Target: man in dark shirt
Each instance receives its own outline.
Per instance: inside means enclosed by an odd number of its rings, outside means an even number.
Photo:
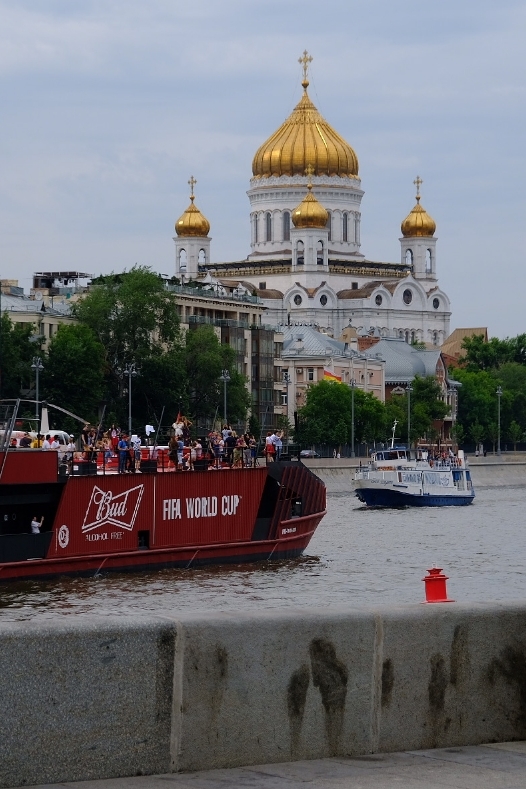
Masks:
[[[31,446],[31,437],[30,437],[28,432],[27,431],[21,439],[20,438],[19,446],[22,448],[30,448]]]
[[[224,442],[226,455],[226,459],[229,466],[232,467],[233,463],[233,452],[236,445],[236,438],[230,430],[228,435],[224,438]]]

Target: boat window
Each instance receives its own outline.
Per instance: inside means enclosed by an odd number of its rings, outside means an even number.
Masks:
[[[302,499],[298,497],[292,500],[291,517],[301,517],[302,513]]]

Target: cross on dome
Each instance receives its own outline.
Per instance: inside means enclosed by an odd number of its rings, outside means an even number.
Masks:
[[[416,187],[417,190],[416,199],[418,203],[420,199],[420,187],[423,182],[423,181],[418,174],[416,178],[413,182]]]
[[[305,169],[305,174],[307,175],[308,181],[307,186],[310,191],[312,188],[312,177],[315,171],[313,165],[309,163]]]
[[[193,201],[195,197],[194,192],[194,187],[197,183],[197,181],[192,175],[189,180],[188,183],[189,184],[191,188],[191,192],[190,199]]]
[[[303,73],[303,77],[302,86],[304,87],[305,91],[309,84],[308,77],[308,68],[313,59],[313,57],[309,55],[308,51],[304,49],[303,55],[297,61],[302,65]]]

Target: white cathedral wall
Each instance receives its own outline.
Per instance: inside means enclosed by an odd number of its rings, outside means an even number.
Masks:
[[[299,176],[283,176],[264,179],[251,179],[251,189],[247,192],[251,205],[251,251],[271,256],[291,248],[289,242],[283,238],[283,212],[288,211],[292,217],[293,211],[303,199],[307,190],[307,178]],[[360,223],[361,219],[360,206],[363,194],[359,179],[350,179],[337,176],[331,177],[313,177],[313,191],[316,197],[331,214],[331,240],[330,249],[343,255],[352,257],[360,254]],[[272,237],[270,241],[266,241],[266,213],[272,214]],[[348,214],[348,241],[343,241],[343,213]],[[255,238],[254,221],[257,216],[257,243]]]

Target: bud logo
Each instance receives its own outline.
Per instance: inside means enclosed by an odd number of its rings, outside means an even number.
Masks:
[[[94,486],[89,504],[86,512],[82,529],[82,534],[99,527],[110,525],[132,531],[142,497],[145,485],[139,485],[122,493],[115,495],[110,491],[103,491],[99,487]]]

